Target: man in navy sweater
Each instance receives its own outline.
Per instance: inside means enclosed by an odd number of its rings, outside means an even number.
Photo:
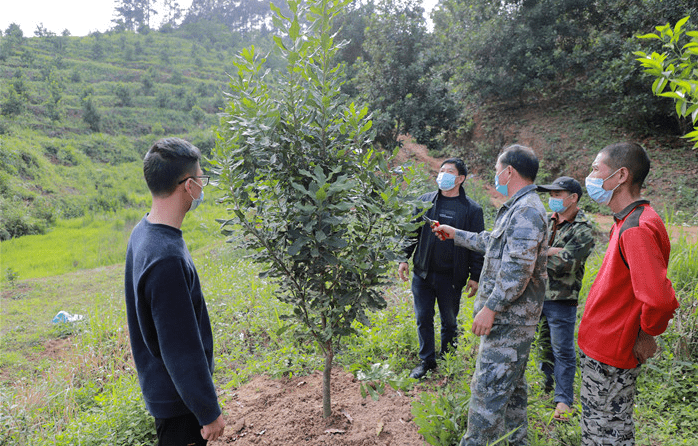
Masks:
[[[197,271],[182,236],[181,226],[186,213],[195,209],[204,197],[203,188],[208,182],[208,177],[204,176],[199,163],[201,156],[200,150],[188,142],[178,138],[165,138],[155,142],[144,158],[144,176],[152,195],[152,210],[134,227],[128,245],[125,270],[125,299],[132,352],[146,406],[155,419],[158,441],[158,446],[205,445],[221,436],[225,426],[212,377],[213,369],[213,338],[210,322]]]

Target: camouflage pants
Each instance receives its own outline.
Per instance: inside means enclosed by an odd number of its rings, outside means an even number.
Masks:
[[[581,353],[581,367],[582,379],[580,399],[582,404],[582,446],[631,446],[635,444],[634,433],[633,412],[636,380],[640,372],[640,366],[633,369],[619,369],[592,359]]]
[[[461,446],[483,446],[494,443],[500,438],[514,431],[508,439],[510,445],[527,445],[527,385],[524,373],[529,356],[531,344],[535,336],[536,326],[522,326],[494,325],[489,335],[481,337],[478,357],[471,387],[471,397],[468,418],[468,428],[460,443]]]

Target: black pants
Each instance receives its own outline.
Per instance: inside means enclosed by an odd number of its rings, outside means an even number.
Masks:
[[[156,446],[203,446],[207,445],[207,441],[201,435],[201,427],[196,417],[192,414],[177,417],[164,419],[155,419],[158,442]]]

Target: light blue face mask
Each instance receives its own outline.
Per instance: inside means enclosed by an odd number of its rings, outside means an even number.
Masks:
[[[455,185],[456,176],[450,173],[446,172],[440,172],[437,177],[436,181],[438,185],[440,190],[447,191],[453,189]]]
[[[189,211],[193,211],[202,203],[204,198],[204,193],[202,189],[200,196],[192,201],[191,205],[190,206]]]
[[[550,197],[549,199],[549,203],[548,203],[551,210],[551,211],[555,212],[560,213],[564,212],[568,207],[569,206],[564,206],[564,199],[562,198],[556,198]]]
[[[502,185],[499,182],[499,177],[501,174],[506,168],[496,174],[495,179],[495,189],[500,193],[503,195],[508,197],[508,184],[510,180],[506,184]]]
[[[201,187],[201,192],[199,197],[194,199],[190,192],[190,195],[193,199],[188,212],[193,211],[203,202],[204,196],[203,186],[192,179],[192,181],[200,187]]]
[[[620,169],[620,168],[604,179],[587,177],[585,180],[585,185],[588,193],[591,199],[600,204],[607,205],[611,201],[613,193],[620,183],[614,188],[610,190],[605,190],[603,187],[604,182],[616,174]]]

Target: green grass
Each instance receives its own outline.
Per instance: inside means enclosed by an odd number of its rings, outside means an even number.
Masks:
[[[0,443],[9,445],[146,444],[153,442],[152,419],[145,411],[130,357],[123,299],[123,254],[129,226],[143,216],[140,210],[113,213],[89,220],[61,221],[49,235],[56,239],[29,238],[25,245],[3,242],[3,262],[10,258],[21,277],[3,283],[0,319]],[[214,331],[216,358],[215,378],[225,400],[232,391],[258,373],[276,377],[301,375],[322,368],[322,359],[314,344],[294,336],[294,328],[280,317],[292,310],[274,297],[275,284],[256,276],[260,269],[232,244],[224,243],[215,221],[223,211],[208,200],[185,220],[184,233],[199,270]],[[369,315],[370,325],[355,325],[361,337],[347,338],[335,362],[351,372],[370,371],[375,363],[385,364],[394,380],[414,398],[413,413],[425,435],[433,435],[435,444],[449,444],[464,432],[471,375],[477,351],[477,339],[466,329],[472,322],[472,299],[464,299],[459,319],[462,328],[458,350],[441,361],[431,379],[417,385],[406,381],[406,375],[417,362],[417,339],[409,284],[395,280],[384,290],[389,308]],[[639,381],[636,414],[638,445],[691,444],[698,427],[694,403],[698,394],[698,375],[696,367],[696,308],[698,300],[697,245],[682,239],[673,246],[669,272],[683,307],[661,340],[663,352],[646,366]],[[551,396],[542,392],[542,376],[532,359],[527,370],[529,393],[530,445],[579,445],[579,401],[572,424],[553,423]],[[605,248],[601,242],[589,260],[581,294],[586,295],[601,262]],[[85,315],[83,323],[52,325],[49,320],[60,310]],[[34,273],[18,260],[26,249],[45,258]],[[84,246],[87,232],[109,237],[99,254]],[[83,253],[82,263],[73,265],[74,256],[41,247],[51,242],[71,252]],[[104,260],[117,259],[112,265],[98,265]],[[578,374],[575,385],[578,396],[580,378]],[[88,257],[95,267],[85,264]],[[56,344],[60,353],[51,352]]]

